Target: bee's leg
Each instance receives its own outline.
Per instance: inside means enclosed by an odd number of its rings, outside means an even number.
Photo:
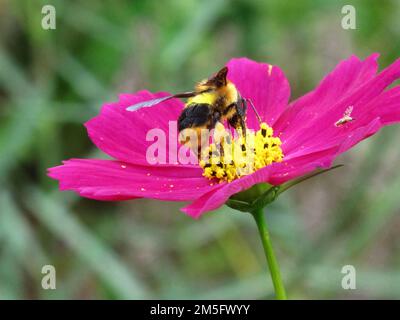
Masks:
[[[217,111],[215,111],[212,116],[209,123],[208,128],[211,129],[217,130],[217,126],[220,124],[222,127],[223,125],[221,122],[221,113]],[[220,156],[223,157],[224,155],[223,142],[224,144],[224,138],[222,137],[219,142],[214,140],[216,146],[219,151]],[[214,138],[215,136],[215,131],[214,133]]]
[[[240,128],[242,130],[242,134],[245,138],[246,136],[246,127],[244,117],[237,112],[235,115],[233,115],[229,120],[228,118],[228,123],[237,130]]]
[[[229,119],[228,118],[228,123],[236,129],[236,130],[240,128],[242,131],[243,136],[246,137],[246,125],[245,123],[247,106],[246,102],[244,99],[240,98],[238,102],[234,104],[236,113]]]
[[[242,130],[243,137],[246,139],[246,129],[245,118],[242,116],[240,116],[239,119],[240,126]]]
[[[242,132],[245,139],[246,137],[246,126],[245,122],[246,120],[247,104],[245,99],[241,98],[240,99],[239,101],[241,105],[240,107],[238,104],[237,109],[237,113],[239,116],[239,124],[242,129]]]
[[[246,121],[247,105],[246,100],[240,97],[239,104],[240,102],[241,106],[238,106],[238,112]]]
[[[220,156],[221,158],[224,157],[225,153],[224,152],[224,145],[225,139],[223,136],[218,144],[216,144],[216,145],[219,150]]]

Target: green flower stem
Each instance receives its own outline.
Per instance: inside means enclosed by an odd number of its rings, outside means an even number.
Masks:
[[[252,212],[255,219],[263,245],[265,254],[269,268],[276,295],[276,299],[281,300],[286,300],[287,298],[285,290],[281,276],[280,271],[277,260],[275,256],[270,237],[267,227],[266,222],[264,215],[263,209],[258,209]]]

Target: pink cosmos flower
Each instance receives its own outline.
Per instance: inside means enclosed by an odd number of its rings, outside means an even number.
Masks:
[[[91,139],[96,146],[116,160],[76,159],[64,161],[62,165],[49,169],[49,176],[60,181],[60,190],[73,190],[83,197],[99,200],[125,200],[139,198],[148,198],[173,201],[192,201],[182,210],[195,219],[205,212],[219,208],[233,195],[247,189],[256,184],[266,182],[272,185],[278,185],[306,174],[318,168],[329,168],[336,157],[364,139],[376,133],[380,128],[400,121],[400,85],[387,90],[390,84],[400,77],[400,58],[378,74],[377,54],[373,54],[363,61],[354,55],[343,61],[330,73],[326,76],[314,90],[288,104],[290,93],[289,83],[280,68],[264,63],[259,63],[245,58],[233,59],[228,62],[228,79],[234,83],[243,97],[251,99],[262,118],[282,141],[283,161],[274,163],[231,182],[214,183],[202,176],[203,170],[197,165],[184,165],[177,163],[158,164],[150,165],[146,159],[146,150],[152,142],[146,140],[146,135],[152,128],[159,128],[167,132],[169,121],[176,121],[184,106],[182,101],[173,99],[150,108],[143,108],[136,112],[126,112],[127,107],[138,102],[163,96],[167,93],[152,93],[143,90],[135,94],[120,94],[118,102],[104,104],[100,114],[85,124]],[[257,130],[259,126],[255,114],[248,110],[247,127]],[[167,147],[175,145],[175,141],[167,141]]]

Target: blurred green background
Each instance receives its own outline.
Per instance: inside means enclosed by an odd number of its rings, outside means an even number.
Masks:
[[[92,145],[82,124],[98,113],[103,102],[116,100],[119,92],[132,92],[145,88],[155,91],[177,92],[191,88],[194,82],[207,76],[219,68],[231,57],[244,56],[278,65],[283,69],[291,83],[292,99],[312,89],[338,61],[354,53],[363,58],[376,51],[381,53],[380,64],[382,68],[400,56],[400,1],[262,1],[248,0],[98,1],[0,1],[0,299],[26,298],[30,299],[189,298],[273,298],[273,291],[255,224],[249,216],[224,207],[195,221],[178,211],[184,204],[139,200],[116,203],[98,202],[81,198],[71,192],[59,192],[57,182],[46,177],[46,169],[72,157],[106,157]],[[361,298],[400,298],[400,200],[399,149],[400,130],[399,126],[385,128],[376,136],[362,143],[336,161],[346,167],[316,178],[285,194],[269,208],[267,215],[273,240],[290,297],[310,299]],[[354,4],[357,14],[357,30],[341,29],[341,7],[346,4]],[[44,4],[54,4],[57,15],[57,30],[43,30],[41,9]],[[57,273],[57,290],[43,290],[41,268],[47,264],[55,265]],[[343,290],[341,268],[349,263],[357,269],[357,290]]]

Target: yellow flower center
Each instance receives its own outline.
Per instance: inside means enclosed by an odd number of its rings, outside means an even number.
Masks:
[[[214,143],[209,145],[204,151],[201,156],[200,165],[204,171],[202,175],[210,179],[217,178],[220,182],[225,181],[230,182],[243,176],[248,175],[262,168],[275,162],[281,162],[284,156],[282,152],[280,138],[273,136],[273,129],[265,123],[261,123],[260,128],[257,132],[247,130],[246,137],[239,131],[236,137],[232,137],[230,133],[225,130],[224,126],[220,124],[215,128]]]

